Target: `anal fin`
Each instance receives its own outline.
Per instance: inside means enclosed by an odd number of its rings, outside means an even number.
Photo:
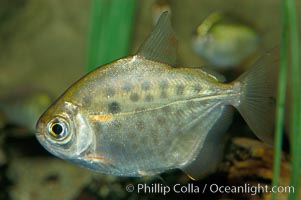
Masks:
[[[226,131],[230,125],[232,121],[233,109],[229,106],[224,106],[220,109],[222,109],[222,114],[210,131],[207,135],[202,147],[199,152],[194,161],[193,161],[182,169],[191,179],[196,180],[200,179],[210,174],[215,172],[218,166],[222,159],[223,154],[223,150],[226,142]]]

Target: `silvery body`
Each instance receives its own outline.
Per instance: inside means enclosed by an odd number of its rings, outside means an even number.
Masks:
[[[223,78],[219,75],[200,68],[185,68],[175,67],[176,41],[173,36],[168,13],[163,13],[156,27],[149,37],[143,44],[136,55],[118,60],[96,69],[71,86],[42,116],[37,125],[37,137],[41,144],[51,153],[63,159],[71,161],[81,166],[97,172],[122,176],[135,176],[152,175],[176,168],[182,169],[192,177],[198,178],[214,171],[221,157],[224,140],[224,134],[231,121],[232,107],[236,107],[243,116],[253,131],[264,141],[269,142],[273,140],[272,131],[273,98],[269,90],[269,84],[266,80],[268,72],[264,66],[267,62],[271,64],[271,56],[267,56],[259,61],[250,71],[245,73],[236,81],[229,83],[223,83]]]

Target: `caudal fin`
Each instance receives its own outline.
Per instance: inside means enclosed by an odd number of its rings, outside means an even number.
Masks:
[[[278,75],[279,57],[279,49],[274,49],[262,57],[255,63],[251,69],[240,76],[237,81],[241,83],[242,90],[241,97],[241,103],[237,108],[251,129],[260,139],[269,144],[273,144],[274,140],[275,109],[276,100],[277,82]]]

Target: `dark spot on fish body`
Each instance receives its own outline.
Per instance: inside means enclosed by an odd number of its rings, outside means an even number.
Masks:
[[[167,98],[167,92],[166,91],[168,87],[168,82],[166,81],[161,81],[159,84],[159,88],[161,89],[160,98]]]
[[[162,126],[166,125],[166,118],[163,116],[158,116],[157,119],[158,125]]]
[[[89,96],[84,95],[82,98],[83,104],[86,106],[90,106],[91,104],[91,97]]]
[[[139,95],[136,93],[132,93],[130,96],[130,100],[133,102],[137,102],[139,99]]]
[[[182,118],[184,115],[184,111],[183,113],[182,109],[178,109],[177,111],[176,109],[176,114],[177,116]]]
[[[143,121],[139,121],[136,123],[136,127],[139,131],[143,131],[145,127],[145,123]]]
[[[115,89],[113,88],[107,88],[106,91],[106,95],[112,97],[115,95]]]
[[[114,120],[113,125],[115,129],[116,130],[120,130],[122,126],[122,123],[120,121]]]
[[[177,85],[176,90],[176,95],[183,95],[184,91],[184,86],[182,85]]]
[[[151,86],[150,82],[146,81],[144,81],[141,86],[142,89],[146,91],[147,90],[149,90]]]
[[[166,81],[161,81],[160,84],[160,88],[163,89],[167,89],[168,87],[168,82]]]
[[[119,103],[115,102],[113,102],[109,104],[108,107],[108,111],[113,114],[119,113],[121,110]]]
[[[133,85],[130,83],[125,83],[122,88],[123,90],[127,91],[131,91],[133,89]]]
[[[154,99],[155,98],[151,95],[149,94],[145,96],[145,101],[148,102],[152,102]]]
[[[163,90],[162,92],[161,90],[160,98],[167,98],[167,94],[165,90]]]
[[[198,102],[191,100],[189,101],[187,101],[187,107],[190,108],[195,106],[199,103]]]
[[[202,89],[202,87],[198,84],[193,86],[193,90],[195,93],[199,93]]]
[[[159,142],[158,137],[159,139],[158,134],[161,134],[158,132],[160,132],[158,127],[149,127],[148,133],[149,133],[148,135],[152,137],[148,137],[149,141],[148,140],[149,145],[158,145],[158,144],[160,141]],[[151,138],[157,138],[154,140],[158,143],[153,144],[155,143],[151,143],[155,141]]]

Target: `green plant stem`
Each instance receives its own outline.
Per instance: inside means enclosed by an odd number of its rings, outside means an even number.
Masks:
[[[298,26],[296,8],[296,4],[294,0],[287,0],[288,19],[290,34],[291,61],[291,90],[292,88],[291,97],[292,102],[291,107],[292,116],[291,114],[291,160],[292,168],[291,181],[291,185],[295,188],[295,192],[290,194],[289,199],[294,200],[298,198],[298,189],[300,177],[300,168],[301,158],[300,154],[301,146],[300,126],[301,122],[301,108],[300,104],[301,100],[300,96],[300,81],[301,77],[299,56],[300,56],[299,49]]]
[[[281,164],[282,140],[283,134],[284,117],[285,105],[286,93],[287,71],[287,49],[288,41],[287,30],[288,26],[287,21],[287,11],[286,4],[285,0],[282,0],[282,34],[280,58],[280,65],[279,74],[278,89],[276,113],[276,126],[275,128],[276,132],[275,137],[274,156],[273,177],[273,181],[272,185],[277,187],[279,183]],[[275,200],[277,196],[277,192],[272,194],[272,199]]]
[[[92,0],[91,11],[91,16],[89,40],[88,58],[87,71],[91,71],[94,68],[114,60],[118,58],[126,56],[128,52],[130,42],[130,38],[132,31],[132,27],[134,18],[135,10],[136,0]]]

